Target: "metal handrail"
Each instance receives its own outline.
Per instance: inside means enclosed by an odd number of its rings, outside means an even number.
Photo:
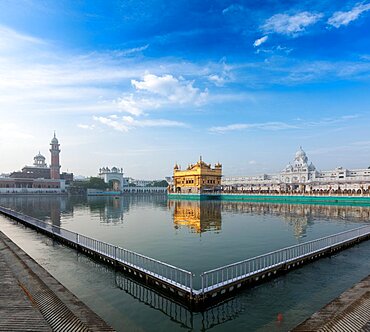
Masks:
[[[0,211],[15,217],[22,217],[22,220],[28,223],[40,228],[49,233],[71,241],[71,242],[80,246],[111,258],[149,274],[192,293],[193,291],[193,278],[194,276],[192,272],[185,270],[138,253],[107,243],[103,241],[80,234],[49,223],[24,214],[20,212],[0,207]]]
[[[370,225],[342,232],[300,244],[291,246],[258,256],[204,272],[201,275],[201,280],[202,286],[201,293],[205,293],[209,290],[214,289],[218,287],[246,277],[255,275],[261,272],[269,269],[298,259],[326,249],[339,244],[356,239],[362,235],[369,234],[370,232]]]
[[[300,259],[340,244],[353,240],[370,233],[370,225],[360,227],[299,244],[294,245],[240,261],[200,273],[201,283],[201,287],[198,291],[193,289],[193,279],[195,275],[191,272],[132,251],[74,232],[68,230],[48,223],[13,210],[0,207],[0,211],[17,218],[21,216],[23,221],[40,228],[51,234],[58,236],[74,243],[81,247],[92,250],[97,253],[107,256],[125,264],[176,286],[193,295],[204,294],[218,287],[223,286],[241,279],[252,276],[275,267]]]
[[[251,260],[268,256],[277,252],[286,250],[298,247],[304,245],[322,240],[350,232],[354,230],[359,230],[364,228],[368,228],[370,226],[363,226],[358,228],[341,232],[336,234],[327,236],[313,240],[306,242],[294,245],[273,251],[260,255],[249,258],[248,259],[229,264],[223,266],[218,268],[212,269],[204,272],[202,273],[207,273],[214,272],[221,269],[234,266]]]

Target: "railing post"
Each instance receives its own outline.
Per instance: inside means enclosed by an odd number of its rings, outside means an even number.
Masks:
[[[79,244],[79,235],[80,234],[76,233],[76,244]]]
[[[190,273],[190,296],[191,300],[193,296],[193,278],[194,274],[192,273]]]
[[[204,273],[202,273],[201,276],[201,286],[202,294],[204,297],[204,285],[205,287],[204,282]]]

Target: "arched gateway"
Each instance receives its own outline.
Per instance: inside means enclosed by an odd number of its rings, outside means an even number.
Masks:
[[[124,183],[123,172],[123,168],[112,167],[110,170],[108,167],[104,167],[99,169],[99,176],[103,179],[105,183],[110,184],[113,191],[122,191],[123,189]]]

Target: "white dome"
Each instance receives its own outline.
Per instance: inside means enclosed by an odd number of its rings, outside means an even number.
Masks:
[[[304,162],[302,163],[307,163],[308,159],[306,154],[302,148],[301,146],[297,152],[296,152],[295,156],[295,160],[296,160],[299,161],[297,160]]]
[[[45,158],[40,152],[33,158],[36,160],[45,160]]]
[[[45,162],[45,157],[39,152],[34,158],[34,163],[33,165],[37,167],[41,167],[42,168],[47,167],[47,166]]]

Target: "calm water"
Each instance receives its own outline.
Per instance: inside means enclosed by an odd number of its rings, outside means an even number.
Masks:
[[[203,271],[280,248],[360,226],[370,220],[370,207],[364,207],[255,203],[240,202],[194,201],[167,200],[165,196],[133,196],[121,198],[90,197],[10,197],[0,197],[0,205],[7,206],[68,229],[121,246],[186,269],[198,274]],[[196,330],[238,330],[285,331],[294,326],[356,282],[370,273],[370,243],[364,243],[334,256],[314,263],[263,285],[245,291],[233,299],[204,313],[193,314],[184,308],[133,282],[121,275],[37,233],[1,218],[0,229],[6,233],[60,281],[118,330],[153,331]],[[278,324],[276,318],[278,313],[283,313],[284,321]]]

